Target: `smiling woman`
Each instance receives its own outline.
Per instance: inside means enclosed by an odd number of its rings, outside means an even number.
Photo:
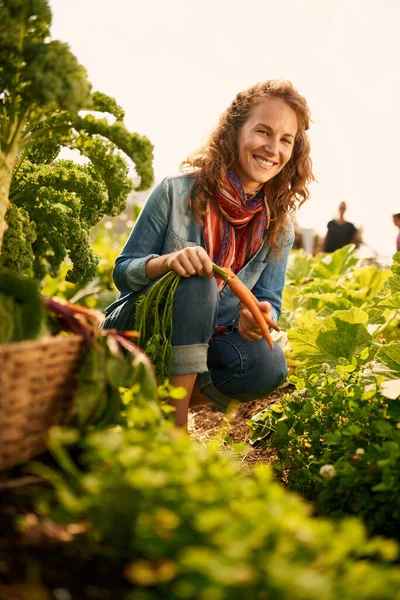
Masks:
[[[309,111],[305,100],[288,81],[264,81],[240,93],[220,118],[218,125],[206,144],[182,163],[182,174],[164,179],[151,193],[115,265],[114,280],[121,293],[118,299],[108,308],[104,328],[133,329],[137,300],[171,269],[183,277],[175,293],[172,326],[172,384],[184,386],[188,392],[183,400],[170,400],[176,408],[175,418],[178,425],[186,425],[188,407],[210,402],[223,411],[233,398],[244,402],[265,396],[283,383],[287,372],[285,357],[279,346],[269,347],[252,315],[222,281],[213,277],[213,263],[232,269],[255,295],[265,316],[275,322],[279,320],[287,260],[294,238],[290,214],[308,198],[308,183],[313,180],[308,139]]]

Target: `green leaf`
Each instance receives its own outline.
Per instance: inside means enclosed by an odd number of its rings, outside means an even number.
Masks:
[[[354,308],[348,311],[337,311],[331,316],[327,318],[321,328],[321,333],[317,336],[316,344],[323,352],[327,352],[332,356],[337,358],[342,357],[347,358],[349,361],[353,355],[367,346],[371,345],[372,337],[368,332],[366,326],[368,322],[368,314],[358,308]]]
[[[169,396],[174,399],[182,399],[186,397],[187,393],[187,391],[184,387],[180,386],[171,386],[169,392]]]
[[[0,332],[0,339],[2,342],[35,339],[38,335],[44,319],[44,309],[42,300],[40,294],[39,284],[36,280],[24,278],[6,270],[2,270],[0,274],[0,301],[2,305],[0,312],[2,316]]]
[[[390,269],[383,270],[377,269],[375,266],[372,265],[354,269],[353,273],[356,284],[365,291],[365,295],[367,299],[373,300],[377,294],[381,293],[390,275]]]
[[[323,320],[309,313],[304,313],[295,323],[292,329],[287,332],[293,354],[302,360],[302,366],[315,370],[323,363],[327,363],[333,366],[340,364],[341,359],[351,360],[352,356],[371,345],[372,339],[367,330],[368,316],[366,312],[354,307],[350,310],[337,311]]]
[[[375,325],[384,324],[385,322],[385,317],[382,310],[377,308],[366,307],[364,310],[368,315],[368,320],[369,324],[377,324]]]
[[[312,277],[330,278],[334,275],[342,275],[348,272],[358,263],[358,259],[354,257],[355,246],[354,244],[350,244],[334,252],[323,257],[314,267],[311,274]]]
[[[374,372],[380,374],[384,375],[386,379],[400,379],[400,342],[397,341],[391,344],[383,346],[376,354],[376,363],[374,363]]]
[[[314,264],[315,260],[310,254],[306,254],[302,249],[297,251],[293,251],[290,255],[286,272],[286,283],[293,283],[298,284],[305,280],[309,278]]]
[[[382,300],[378,303],[378,307],[379,306],[387,308],[400,310],[400,290],[395,292],[394,292],[388,297]]]

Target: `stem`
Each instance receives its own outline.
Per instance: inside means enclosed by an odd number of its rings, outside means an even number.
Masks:
[[[26,122],[26,120],[29,114],[29,110],[26,110],[19,118],[17,122],[14,121],[14,125],[10,131],[11,135],[11,139],[8,143],[10,149],[14,148],[19,149],[20,142],[21,138],[21,133]]]
[[[20,148],[26,148],[30,143],[40,141],[41,136],[47,137],[50,132],[68,130],[69,126],[68,124],[64,124],[58,126],[50,127],[46,127],[29,134],[21,139],[20,144]]]
[[[9,198],[9,193],[12,177],[12,166],[16,156],[16,151],[15,154],[7,154],[0,153],[0,256],[4,234],[7,228],[7,224],[5,218],[10,205]]]
[[[227,283],[234,275],[234,273],[229,269],[221,267],[213,263],[213,269],[214,273],[224,281]]]

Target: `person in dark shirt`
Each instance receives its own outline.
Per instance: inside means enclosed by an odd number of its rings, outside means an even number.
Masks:
[[[356,227],[352,223],[345,220],[344,215],[347,208],[345,201],[339,204],[339,218],[329,221],[327,228],[327,233],[323,243],[322,250],[324,252],[330,253],[350,243],[361,243],[359,232]]]
[[[397,252],[400,252],[400,213],[397,213],[392,215],[393,222],[399,229],[399,230],[396,241],[396,248]]]

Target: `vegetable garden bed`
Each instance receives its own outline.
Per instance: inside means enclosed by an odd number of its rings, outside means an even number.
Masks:
[[[5,524],[0,545],[0,597],[9,600],[25,600],[34,588],[39,600],[115,600],[128,593],[130,587],[123,575],[123,563],[91,556],[89,546],[84,551],[78,536],[84,532],[84,526],[77,524],[62,525],[39,515],[35,509],[31,494],[35,496],[46,495],[49,486],[38,477],[24,475],[24,467],[17,467],[0,477],[0,522]],[[189,434],[205,444],[218,435],[223,436],[222,451],[231,452],[232,443],[249,442],[250,432],[245,420],[279,400],[280,395],[274,394],[268,397],[244,404],[238,404],[235,410],[228,418],[210,405],[191,410],[189,417]],[[273,453],[270,449],[259,449],[248,446],[242,450],[240,472],[250,472],[256,462],[268,464]],[[53,464],[50,454],[46,453],[40,457],[45,463]],[[12,525],[17,520],[24,524],[19,533]]]

